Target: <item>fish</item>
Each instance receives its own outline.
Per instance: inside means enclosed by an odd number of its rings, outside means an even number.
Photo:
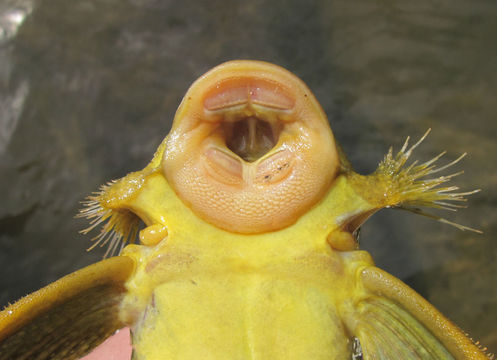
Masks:
[[[0,359],[79,359],[121,328],[131,328],[134,360],[173,359],[487,359],[493,357],[405,283],[377,267],[369,253],[360,249],[358,235],[362,223],[382,208],[396,208],[427,216],[465,231],[479,231],[427,212],[426,208],[455,209],[477,190],[464,192],[447,183],[457,174],[439,175],[465,155],[443,166],[436,165],[444,153],[422,163],[409,160],[429,131],[411,146],[409,137],[399,151],[389,150],[374,172],[366,176],[355,172],[333,135],[325,112],[304,82],[284,68],[263,61],[237,60],[224,63],[205,73],[190,86],[176,113],[171,131],[160,144],[150,163],[143,169],[106,184],[87,198],[79,215],[91,221],[84,233],[99,229],[92,246],[108,246],[105,259],[66,276],[6,307],[0,314]]]

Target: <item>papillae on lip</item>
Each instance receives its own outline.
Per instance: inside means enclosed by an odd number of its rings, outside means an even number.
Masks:
[[[242,233],[258,233],[280,229],[289,225],[316,203],[329,187],[337,173],[338,157],[333,137],[325,115],[314,96],[301,80],[286,70],[268,63],[249,61],[235,61],[220,65],[199,78],[188,91],[178,111],[165,148],[162,166],[166,178],[178,195],[195,213],[214,225],[227,230]]]

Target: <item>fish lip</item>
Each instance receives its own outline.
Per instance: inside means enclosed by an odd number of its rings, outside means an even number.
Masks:
[[[238,60],[221,64],[198,78],[189,88],[176,113],[172,130],[165,143],[161,163],[163,174],[180,199],[197,215],[218,228],[242,234],[251,234],[278,230],[290,225],[317,203],[333,181],[338,170],[338,155],[326,115],[311,91],[303,81],[285,69],[275,65],[258,61]],[[275,138],[276,143],[270,151],[258,159],[246,162],[226,147],[224,131],[249,116],[280,126],[279,136]],[[263,88],[262,97],[246,96],[247,90],[235,94],[229,93],[240,85],[250,89],[254,81]],[[213,160],[214,177],[207,173],[205,166],[209,155]],[[277,87],[276,101],[264,92],[271,86]],[[225,166],[225,156],[231,157]]]
[[[287,86],[276,80],[250,75],[230,77],[219,80],[204,91],[202,103],[206,112],[211,113],[225,110],[236,107],[254,105],[278,111],[290,111],[295,108],[296,101],[295,97]]]
[[[274,151],[287,124],[299,120],[294,111],[294,103],[287,93],[283,94],[282,86],[271,80],[262,79],[251,77],[244,77],[235,79],[221,80],[217,85],[211,86],[215,92],[207,90],[204,99],[204,114],[198,119],[202,120],[196,125],[209,123],[215,126],[214,128],[206,128],[206,136],[211,137],[213,133],[222,134],[222,144],[218,143],[217,148],[222,147],[225,152],[229,152],[244,162],[249,163],[259,160]],[[254,127],[258,128],[256,139],[257,149],[250,155],[250,150],[244,151],[237,146],[241,137],[247,138],[248,124],[256,119]],[[266,91],[274,91],[267,86],[280,86],[280,93],[275,97]],[[245,129],[245,135],[241,134],[241,129]]]
[[[268,116],[257,113],[253,115],[248,115],[242,110],[235,113],[230,110],[230,115],[226,116],[221,115],[215,123],[210,123],[215,127],[206,131],[203,142],[204,151],[211,151],[207,149],[215,148],[236,158],[245,164],[258,162],[274,152],[283,145],[280,140],[280,136],[285,130],[286,123],[274,114]],[[251,135],[247,125],[252,121],[257,130],[256,135]],[[250,141],[254,141],[251,148]]]
[[[198,118],[203,122],[215,124],[222,129],[225,142],[225,150],[245,162],[253,162],[259,160],[272,153],[279,142],[280,134],[284,131],[286,124],[300,120],[297,110],[297,97],[294,89],[278,79],[270,77],[265,73],[257,74],[250,71],[243,74],[218,77],[203,88],[199,99],[203,114]],[[237,151],[234,139],[237,135],[232,131],[236,125],[254,118],[259,123],[258,128],[266,128],[265,135],[258,139],[260,144],[264,143],[264,149],[252,155]],[[272,145],[271,147],[265,139],[269,139]]]

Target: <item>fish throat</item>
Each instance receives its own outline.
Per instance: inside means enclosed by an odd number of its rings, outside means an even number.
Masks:
[[[271,126],[271,124],[254,116],[250,116],[235,122],[224,122],[223,126],[226,138],[225,139],[227,148],[247,162],[254,162],[266,154],[277,144],[279,133],[277,126]]]

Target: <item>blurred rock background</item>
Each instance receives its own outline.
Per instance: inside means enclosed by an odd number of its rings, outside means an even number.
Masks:
[[[424,161],[447,149],[446,162],[467,151],[469,155],[454,170],[466,170],[456,181],[464,191],[482,187],[483,191],[469,199],[469,208],[447,216],[452,220],[484,230],[484,235],[463,232],[438,222],[388,209],[376,215],[362,228],[361,246],[372,253],[378,265],[407,282],[472,336],[497,352],[497,211],[496,139],[497,133],[497,3],[493,0],[422,0],[418,1],[342,0],[254,0],[245,2],[214,0],[207,2],[160,0],[3,0],[0,4],[0,266],[0,304],[6,304],[74,270],[99,260],[104,251],[86,252],[90,237],[77,234],[87,223],[74,217],[84,197],[103,183],[144,167],[169,129],[176,108],[191,82],[211,67],[230,59],[261,59],[282,65],[302,78],[314,92],[328,114],[334,133],[359,172],[372,172],[391,144],[398,149],[407,135],[418,138],[430,127],[434,130],[414,156]]]

